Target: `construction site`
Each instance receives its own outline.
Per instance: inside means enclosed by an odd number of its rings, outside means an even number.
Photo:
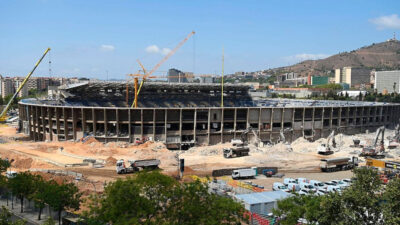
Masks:
[[[106,183],[144,169],[160,168],[164,174],[187,180],[199,179],[204,182],[206,176],[215,178],[210,187],[218,194],[224,194],[239,199],[240,195],[272,191],[281,182],[294,177],[325,182],[352,178],[352,169],[360,165],[386,165],[384,161],[367,161],[371,158],[387,158],[394,162],[400,158],[400,144],[399,104],[358,101],[306,100],[284,99],[253,99],[249,93],[249,86],[238,84],[210,83],[174,83],[147,81],[160,64],[173,54],[176,48],[149,72],[139,63],[143,69],[140,86],[137,76],[130,82],[82,82],[58,86],[45,97],[21,99],[17,104],[18,119],[9,119],[7,124],[0,126],[0,157],[12,159],[11,170],[16,172],[27,170],[45,174],[53,179],[64,179],[76,183],[82,192],[103,192]],[[4,122],[11,103],[46,54],[48,49],[5,108],[0,117]],[[308,191],[286,184],[287,191]],[[255,211],[259,214],[267,214],[271,211]],[[247,182],[235,181],[246,178]],[[337,186],[328,189],[338,190]]]

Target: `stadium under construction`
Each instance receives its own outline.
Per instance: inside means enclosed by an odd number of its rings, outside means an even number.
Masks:
[[[263,143],[279,141],[280,131],[284,132],[287,141],[291,142],[300,136],[309,139],[315,139],[328,136],[332,130],[347,134],[355,134],[368,130],[372,131],[381,126],[391,126],[399,121],[400,104],[352,101],[328,101],[273,99],[254,101],[249,94],[249,87],[242,85],[225,84],[223,91],[224,104],[221,108],[221,84],[178,83],[148,82],[144,84],[138,99],[138,105],[135,109],[130,107],[134,96],[123,82],[98,82],[92,83],[86,82],[58,87],[57,94],[45,100],[33,99],[24,99],[19,102],[19,113],[23,131],[29,135],[31,139],[37,141],[78,140],[87,136],[93,136],[101,142],[120,141],[133,142],[145,139],[165,142],[170,149],[179,149],[194,145],[210,145],[229,141],[240,136],[243,131],[250,127],[256,132],[248,135],[249,140],[255,134]]]

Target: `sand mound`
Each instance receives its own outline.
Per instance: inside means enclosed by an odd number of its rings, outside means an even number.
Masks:
[[[27,169],[31,168],[33,160],[32,158],[27,158],[25,159],[18,159],[14,162],[14,166],[21,169]]]
[[[113,166],[116,164],[117,160],[117,159],[114,158],[110,156],[110,158],[109,156],[106,160],[106,166]]]
[[[87,138],[83,144],[85,145],[89,145],[93,143],[98,143],[99,141],[94,138],[96,137],[91,137]]]

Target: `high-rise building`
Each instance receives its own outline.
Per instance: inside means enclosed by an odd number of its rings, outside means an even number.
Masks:
[[[343,67],[342,69],[336,69],[335,72],[335,83],[339,84],[340,83],[345,83],[349,85],[351,87],[359,87],[366,84],[370,84],[370,78],[371,70],[363,68],[362,68]]]
[[[192,72],[183,72],[179,70],[173,68],[168,70],[168,82],[185,83],[192,82],[194,78],[194,76]]]
[[[400,70],[395,70],[397,71],[383,71],[375,72],[375,89],[376,89],[378,93],[386,93],[384,92],[390,93],[397,92],[395,93],[400,93]]]
[[[1,79],[1,94],[3,98],[4,98],[9,95],[12,95],[14,92],[14,88],[13,79],[8,77]]]

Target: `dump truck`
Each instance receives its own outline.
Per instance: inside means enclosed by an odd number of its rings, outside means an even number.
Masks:
[[[385,151],[384,143],[384,139],[385,127],[383,126],[377,129],[373,145],[363,147],[362,151],[360,155],[360,156],[365,157],[383,158],[386,156],[382,153]],[[381,137],[378,145],[378,142],[380,135]]]
[[[338,157],[340,158],[322,159],[321,158],[320,168],[322,172],[330,172],[344,170],[348,170],[358,166],[358,158],[356,157],[348,158],[350,157]]]
[[[125,161],[122,159],[121,159],[116,162],[116,170],[118,174],[134,173],[134,172],[143,170],[144,169],[157,169],[160,164],[160,160],[156,159],[136,160],[128,160],[128,166],[125,165]]]
[[[254,178],[256,175],[256,170],[252,168],[247,168],[249,169],[241,169],[233,170],[232,173],[232,179],[249,178]]]

